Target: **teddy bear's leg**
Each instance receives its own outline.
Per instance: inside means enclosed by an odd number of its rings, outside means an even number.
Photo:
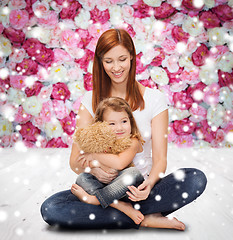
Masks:
[[[118,177],[114,179],[111,183],[107,185],[103,188],[96,190],[95,195],[99,201],[102,207],[106,208],[108,206],[116,200],[118,200],[126,196],[126,192],[128,191],[128,186],[132,186],[133,185],[137,187],[138,186],[145,180],[139,170],[135,167],[131,167],[125,169],[119,173]]]
[[[87,193],[91,195],[95,195],[96,190],[104,188],[107,185],[105,184],[100,182],[96,177],[89,173],[80,173],[77,178],[76,180],[76,184],[83,188]]]

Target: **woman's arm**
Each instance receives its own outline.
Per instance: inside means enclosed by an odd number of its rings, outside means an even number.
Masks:
[[[168,123],[168,110],[166,110],[155,116],[152,120],[152,168],[150,172],[149,177],[137,188],[133,186],[130,186],[129,189],[130,191],[127,192],[128,195],[130,200],[135,201],[145,200],[148,196],[151,190],[156,183],[160,178],[161,174],[165,173],[165,172],[167,165],[167,145]]]
[[[117,154],[119,155],[114,154],[100,153],[96,153],[84,154],[84,159],[85,157],[87,161],[91,161],[96,160],[102,164],[108,167],[113,168],[119,170],[121,170],[128,166],[133,160],[137,152],[140,145],[139,141],[136,139],[132,139],[132,143],[131,146],[121,153]]]
[[[84,165],[83,167],[81,162],[77,160],[79,158],[80,154],[80,149],[77,143],[73,143],[72,146],[70,158],[70,166],[73,171],[78,174],[84,171],[85,167]],[[78,112],[76,124],[76,127],[81,128],[83,128],[93,123],[93,118],[87,109],[81,104]]]

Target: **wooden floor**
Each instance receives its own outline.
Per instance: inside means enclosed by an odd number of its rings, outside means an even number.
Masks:
[[[195,167],[201,169],[206,173],[208,180],[207,188],[203,195],[191,204],[172,214],[186,224],[186,231],[182,232],[171,230],[158,229],[122,230],[94,231],[62,231],[47,225],[40,216],[40,205],[46,198],[58,191],[68,189],[75,180],[75,174],[69,169],[68,162],[70,149],[29,149],[25,152],[17,151],[14,149],[0,149],[0,184],[1,188],[0,201],[0,239],[3,240],[56,240],[74,240],[79,239],[86,240],[111,240],[120,239],[135,240],[139,239],[168,240],[224,240],[233,239],[233,149],[212,149],[208,148],[200,149],[179,149],[170,146],[168,152],[168,161],[169,161],[167,173],[181,167]]]

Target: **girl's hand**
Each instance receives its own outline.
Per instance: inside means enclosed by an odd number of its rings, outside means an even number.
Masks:
[[[99,181],[103,183],[108,184],[117,177],[118,173],[118,171],[114,169],[109,169],[108,171],[104,171],[104,170],[98,167],[96,167],[91,169],[91,174],[96,177]]]
[[[90,167],[90,161],[91,161],[93,160],[92,155],[91,153],[84,153],[80,154],[78,158],[77,159],[77,160],[80,164],[82,167],[83,168]]]
[[[131,192],[127,191],[126,193],[127,193],[129,197],[128,198],[132,201],[139,201],[147,199],[147,197],[148,197],[151,190],[151,184],[149,180],[147,179],[148,180],[144,180],[144,182],[136,188],[135,186],[128,186],[128,187],[130,191]]]

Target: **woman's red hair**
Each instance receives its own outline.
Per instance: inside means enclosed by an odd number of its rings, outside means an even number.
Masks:
[[[134,111],[139,108],[140,110],[144,109],[144,102],[142,94],[139,89],[136,79],[136,53],[133,41],[128,32],[123,29],[111,29],[106,31],[102,34],[98,40],[96,47],[94,58],[93,67],[93,73],[92,77],[93,83],[93,89],[92,104],[93,112],[95,112],[98,105],[102,100],[110,96],[111,80],[104,70],[102,60],[104,54],[117,45],[121,45],[127,49],[132,57],[131,62],[131,66],[128,79],[126,93],[126,100],[129,104],[133,112]]]

